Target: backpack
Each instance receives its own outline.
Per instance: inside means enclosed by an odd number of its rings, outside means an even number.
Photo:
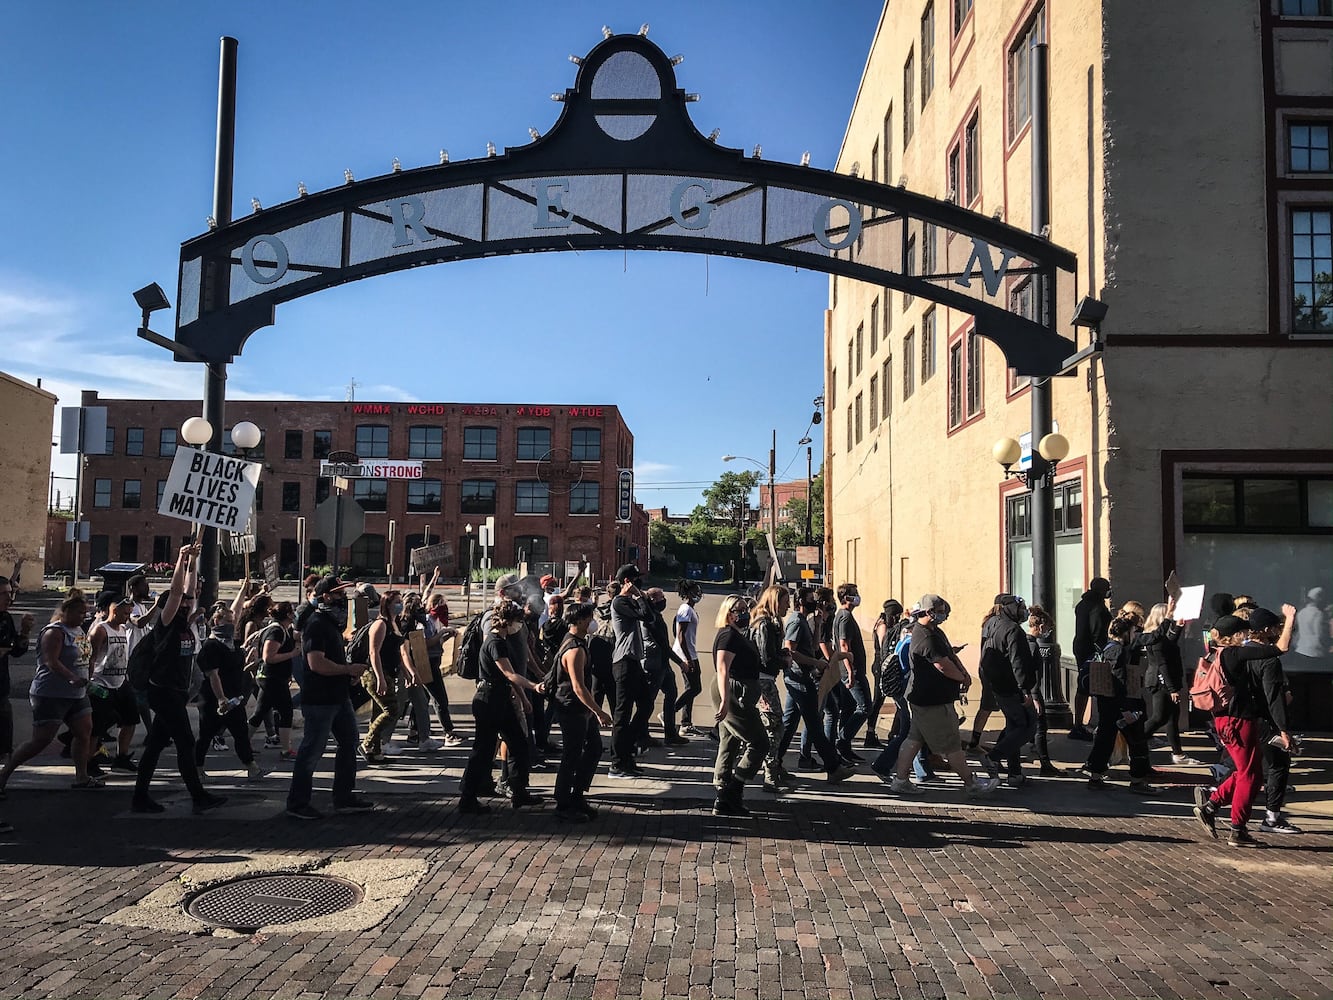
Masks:
[[[261,657],[265,634],[269,632],[274,626],[270,624],[252,631],[251,635],[244,641],[242,648],[244,656],[244,669],[250,673],[254,673],[262,667]]]
[[[462,678],[475,681],[479,680],[481,651],[484,643],[482,624],[484,612],[479,612],[468,623],[459,641],[456,663],[456,672]]]
[[[1193,707],[1215,714],[1227,714],[1235,701],[1235,691],[1222,666],[1222,652],[1219,648],[1212,659],[1200,657],[1189,693]]]
[[[148,689],[150,681],[166,643],[159,635],[159,631],[155,625],[136,644],[127,661],[127,682],[135,693],[145,693]]]
[[[369,649],[370,645],[369,634],[373,622],[369,622],[356,629],[346,646],[346,659],[348,664],[369,664]]]

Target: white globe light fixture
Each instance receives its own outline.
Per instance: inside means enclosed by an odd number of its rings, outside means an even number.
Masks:
[[[257,425],[249,421],[242,421],[232,426],[231,435],[233,445],[242,450],[248,450],[258,446],[262,438],[262,432]]]
[[[995,461],[1003,466],[1006,470],[1021,458],[1021,447],[1018,441],[1012,438],[1002,438],[995,443],[992,449],[992,453]]]
[[[188,444],[198,447],[206,446],[213,436],[213,429],[211,423],[203,417],[197,416],[187,419],[181,426],[181,436]]]
[[[1057,463],[1068,456],[1070,449],[1070,444],[1067,438],[1058,433],[1051,433],[1044,436],[1038,443],[1038,453],[1049,462]]]

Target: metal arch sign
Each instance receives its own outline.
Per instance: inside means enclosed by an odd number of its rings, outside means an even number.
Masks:
[[[229,362],[252,332],[273,323],[277,304],[357,279],[429,264],[505,254],[589,249],[662,250],[733,256],[819,270],[922,297],[975,316],[976,332],[997,344],[1018,374],[1053,375],[1075,348],[1074,342],[1020,314],[1010,287],[1030,278],[1041,279],[1047,316],[1057,300],[1073,301],[1075,257],[1047,240],[980,214],[899,188],[819,169],[767,161],[718,145],[698,132],[686,111],[688,96],[677,88],[673,64],[657,46],[640,35],[614,35],[596,46],[582,62],[573,88],[554,96],[564,110],[549,134],[499,155],[396,172],[302,197],[211,231],[182,244],[176,339],[207,362]]]

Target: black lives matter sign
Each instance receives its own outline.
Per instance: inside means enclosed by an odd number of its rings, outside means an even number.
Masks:
[[[261,468],[259,464],[190,448],[178,448],[163,493],[158,514],[234,532],[242,530],[249,520]]]

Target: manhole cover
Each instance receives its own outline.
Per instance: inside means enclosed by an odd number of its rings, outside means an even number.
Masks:
[[[330,914],[346,909],[361,901],[363,894],[361,888],[349,881],[331,876],[298,874],[257,876],[243,878],[201,892],[188,903],[186,911],[198,919],[216,926],[240,930],[251,930],[273,925],[290,923]]]

